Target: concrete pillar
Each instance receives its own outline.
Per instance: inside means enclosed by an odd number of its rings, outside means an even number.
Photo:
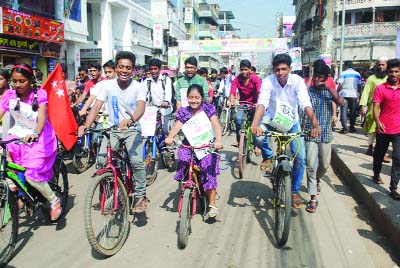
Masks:
[[[55,4],[55,19],[58,21],[62,21],[64,16],[64,1],[62,0],[54,0]],[[69,14],[69,10],[67,10],[68,12]]]
[[[100,5],[100,9],[102,17],[101,24],[101,47],[99,43],[99,45],[102,49],[102,62],[106,60],[110,59],[114,57],[114,43],[112,31],[112,18],[111,7],[108,1],[101,1]]]

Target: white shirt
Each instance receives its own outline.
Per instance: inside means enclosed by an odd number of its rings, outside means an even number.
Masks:
[[[148,78],[142,82],[145,86],[147,91],[145,92],[148,92],[148,81],[151,81],[151,87],[150,85],[151,95],[152,105],[159,106],[160,106],[163,101],[166,101],[171,105],[172,93],[172,82],[169,76],[163,75],[160,74],[156,82],[153,78],[153,77]],[[172,110],[171,106],[168,108],[160,108],[161,113],[162,115],[166,115],[171,114]],[[163,82],[164,80],[165,90],[163,87]]]
[[[229,97],[230,95],[231,84],[235,77],[236,76],[230,75],[226,75],[224,79],[221,79],[221,81],[218,90],[219,93],[224,93],[222,94],[226,97]]]
[[[312,107],[306,86],[303,79],[299,76],[295,74],[289,74],[288,80],[285,86],[283,87],[280,85],[275,75],[272,74],[262,80],[262,84],[259,98],[258,99],[258,105],[262,104],[266,109],[266,114],[269,120],[274,118],[277,106],[277,103],[285,104],[291,107],[293,114],[295,123],[299,121],[298,108],[299,107],[303,110],[307,107],[313,108]]]
[[[111,126],[117,125],[120,122],[125,119],[130,119],[130,117],[134,112],[138,101],[146,102],[146,93],[147,91],[144,85],[132,79],[131,83],[126,89],[122,90],[119,86],[116,78],[111,80],[106,80],[99,85],[98,90],[97,100],[105,102],[108,107],[109,112],[108,125]],[[130,115],[127,114],[127,111]]]
[[[99,93],[99,87],[102,85],[100,84],[104,82],[107,80],[103,80],[99,82],[94,85],[96,86],[90,88],[90,95],[95,95],[93,96],[97,97]],[[100,110],[103,114],[109,114],[108,110],[108,106],[104,103]],[[95,101],[95,99],[90,105],[91,108],[94,105]],[[115,77],[114,79],[116,79]]]

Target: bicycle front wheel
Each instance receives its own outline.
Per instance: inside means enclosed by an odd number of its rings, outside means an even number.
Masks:
[[[145,142],[146,150],[145,166],[146,176],[146,185],[149,186],[152,184],[153,184],[157,177],[158,171],[158,157],[157,157],[153,159],[152,156],[152,144],[149,140]]]
[[[72,163],[78,173],[81,173],[85,171],[90,167],[93,160],[94,156],[92,152],[92,148],[91,147],[87,148],[85,148],[83,144],[81,144],[77,143],[75,147]]]
[[[115,189],[114,182],[114,178],[112,172],[107,172],[100,176],[97,176],[89,188],[86,197],[84,205],[84,222],[87,238],[93,250],[104,256],[111,256],[117,253],[123,246],[128,236],[129,230],[128,212],[129,208],[128,196],[123,184],[119,178],[117,179],[118,189]],[[117,198],[115,205],[114,199],[115,194]]]
[[[2,185],[0,189],[0,198],[1,196],[0,210],[0,267],[4,267],[8,263],[12,256],[14,251],[17,240],[18,234],[18,208],[15,196],[6,186]]]
[[[239,177],[242,178],[243,178],[246,164],[248,151],[247,142],[247,138],[245,133],[241,133],[240,135],[239,146],[238,151],[239,149],[238,161],[239,173]]]
[[[226,135],[228,127],[228,111],[225,109],[224,108],[221,112],[220,119],[220,121],[222,129],[222,135]]]
[[[281,166],[277,173],[275,180],[275,195],[274,199],[275,211],[275,235],[277,242],[278,246],[281,247],[285,245],[288,239],[289,233],[291,214],[292,199],[291,198],[291,173],[283,170]]]
[[[183,195],[182,206],[178,232],[178,244],[179,248],[184,249],[187,245],[188,241],[188,237],[191,230],[191,214],[192,194],[191,189],[187,188],[186,188]]]

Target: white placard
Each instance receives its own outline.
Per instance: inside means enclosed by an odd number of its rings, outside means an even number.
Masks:
[[[157,114],[158,108],[154,106],[146,106],[145,112],[141,119],[139,120],[141,128],[142,136],[145,137],[153,136],[155,135],[156,125]]]
[[[184,23],[192,23],[193,21],[193,7],[185,7],[184,19]]]
[[[195,147],[210,143],[210,141],[214,139],[214,134],[211,123],[209,119],[204,111],[202,111],[194,116],[190,119],[182,126],[182,130],[184,134],[190,145]],[[208,154],[207,150],[196,150],[196,155],[198,159],[202,159],[204,157]]]
[[[32,110],[32,106],[28,104],[24,103],[20,101],[19,104],[19,110],[15,111],[14,109],[18,101],[12,98],[9,103],[9,108],[11,116],[14,118],[15,124],[8,132],[10,134],[15,135],[19,138],[22,138],[28,135],[32,135],[35,130],[37,125],[37,119],[38,113],[33,111]]]
[[[181,96],[181,107],[185,107],[189,106],[187,96],[187,90],[189,89],[185,88],[181,88],[180,90]]]

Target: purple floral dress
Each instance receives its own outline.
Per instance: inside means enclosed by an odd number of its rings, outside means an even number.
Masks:
[[[47,118],[43,129],[39,137],[38,141],[31,144],[20,144],[11,143],[7,145],[7,147],[13,160],[13,162],[26,168],[25,176],[34,181],[50,181],[53,177],[53,166],[56,158],[57,142],[54,130]],[[15,90],[8,90],[2,97],[0,103],[0,109],[5,112],[9,111],[9,104],[11,99],[15,99],[17,98]],[[39,89],[37,92],[37,99],[39,107],[43,103],[47,104],[47,94],[45,90]],[[34,97],[32,91],[25,103],[32,105]],[[5,140],[17,137],[14,135],[10,135],[5,138]]]
[[[196,159],[196,164],[201,168],[200,179],[204,190],[212,190],[216,189],[218,185],[217,180],[217,176],[220,174],[219,169],[219,156],[216,154],[209,154],[200,160]],[[178,166],[176,175],[174,177],[175,180],[180,181],[185,177],[188,172],[189,165],[190,159],[190,150],[185,148],[178,148]],[[186,123],[193,115],[190,107],[186,107],[178,110],[176,114],[176,119],[182,123]],[[216,110],[214,106],[207,103],[203,103],[198,110],[204,111],[209,118],[216,114]],[[189,145],[188,140],[187,142],[186,137],[183,141],[184,144]]]

